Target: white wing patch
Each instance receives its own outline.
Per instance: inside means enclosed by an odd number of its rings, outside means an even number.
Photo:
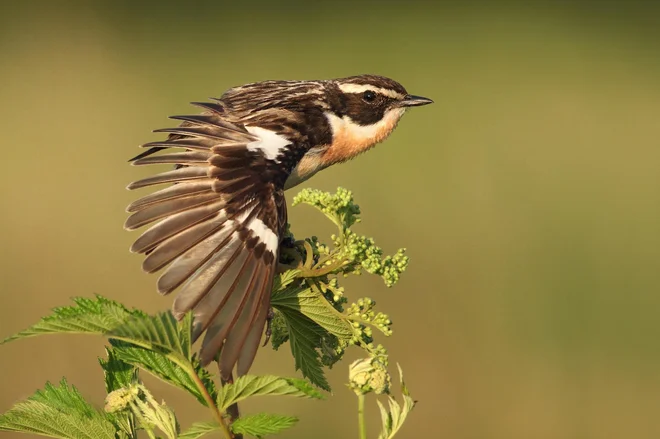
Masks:
[[[276,234],[269,228],[265,224],[261,219],[253,218],[247,226],[255,235],[259,237],[260,241],[264,243],[269,251],[275,255],[277,251],[278,245],[278,238]]]
[[[291,143],[290,141],[274,132],[260,127],[252,126],[245,126],[246,130],[260,139],[258,140],[247,144],[247,149],[251,151],[261,151],[267,159],[277,161],[277,158],[285,147]]]

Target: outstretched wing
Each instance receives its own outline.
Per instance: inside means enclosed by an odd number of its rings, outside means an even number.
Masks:
[[[127,211],[131,213],[124,226],[130,230],[154,223],[133,244],[130,251],[146,254],[142,269],[150,273],[166,268],[158,280],[158,291],[164,295],[181,288],[173,304],[173,314],[179,318],[193,309],[193,339],[205,332],[200,355],[202,364],[207,364],[219,355],[219,367],[224,378],[228,377],[237,363],[239,376],[246,373],[252,363],[262,335],[269,307],[272,283],[277,264],[279,242],[286,220],[286,207],[282,187],[288,171],[280,163],[287,150],[285,140],[274,132],[227,122],[223,117],[222,104],[199,103],[206,111],[202,115],[172,117],[184,121],[178,128],[156,130],[171,134],[167,140],[143,145],[152,148],[132,160],[135,165],[158,164],[174,164],[176,168],[132,183],[127,188],[132,189],[167,183],[171,185],[143,197],[128,206]],[[170,148],[184,148],[178,151],[157,155],[158,151]]]

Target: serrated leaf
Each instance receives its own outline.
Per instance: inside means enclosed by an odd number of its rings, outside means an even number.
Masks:
[[[304,380],[289,378],[285,378],[274,376],[261,376],[245,375],[236,379],[233,383],[224,385],[219,391],[217,399],[217,403],[218,407],[224,410],[233,404],[241,401],[251,396],[280,395],[288,395],[300,397],[306,397],[322,399],[323,395],[315,389]]]
[[[100,412],[88,403],[74,386],[69,386],[67,381],[63,378],[57,387],[49,382],[47,382],[43,390],[37,390],[28,400],[47,404],[55,408],[62,410],[72,410],[85,417],[92,417],[99,416]]]
[[[311,320],[299,312],[286,307],[279,309],[286,321],[287,328],[292,353],[294,357],[296,370],[301,370],[304,376],[310,380],[313,384],[327,391],[331,391],[330,387],[324,375],[319,353],[317,349],[321,346],[321,342],[327,332]]]
[[[187,313],[179,323],[169,311],[152,316],[141,315],[133,317],[108,332],[108,336],[122,340],[139,346],[148,349],[174,355],[181,360],[187,361],[191,360],[191,314]]]
[[[325,395],[320,392],[311,385],[309,381],[303,379],[293,378],[283,378],[289,385],[294,387],[301,393],[292,395],[295,396],[303,396],[308,397],[314,399],[325,399]]]
[[[295,425],[298,421],[297,417],[281,415],[264,413],[241,417],[234,421],[230,427],[233,433],[253,436],[259,438],[268,435],[277,434]]]
[[[403,400],[403,407],[392,397],[388,395],[388,402],[389,410],[379,401],[377,401],[381,414],[382,430],[377,439],[391,439],[400,430],[408,415],[415,406],[415,401],[412,399],[403,379],[403,373],[401,367],[397,364],[400,376]]]
[[[107,359],[98,358],[98,361],[104,373],[106,392],[109,393],[120,388],[128,387],[137,381],[137,367],[123,361],[116,356],[114,350],[109,348],[106,348]]]
[[[103,413],[93,408],[73,386],[69,387],[68,383],[63,379],[59,386],[54,386],[48,382],[43,390],[38,391],[26,401],[18,403],[7,412],[0,416],[0,431],[9,431],[39,434],[51,437],[67,439],[115,439],[115,427]]]
[[[203,405],[208,406],[206,401],[188,372],[178,364],[168,358],[165,354],[147,349],[125,342],[117,340],[111,340],[113,347],[114,354],[117,359],[143,369],[161,379],[192,394]],[[213,381],[208,371],[200,366],[198,361],[194,360],[193,365],[210,395],[215,398],[217,390]]]
[[[273,285],[272,290],[272,295],[276,295],[279,291],[283,290],[291,284],[297,277],[300,273],[300,271],[295,269],[291,269],[284,272],[274,277]]]
[[[275,308],[280,310],[285,309],[298,312],[304,315],[330,333],[341,339],[348,340],[353,336],[353,330],[350,322],[329,303],[321,293],[310,288],[301,289],[296,287],[288,288],[272,297],[271,304]]]
[[[220,427],[217,422],[199,422],[191,425],[189,429],[179,435],[179,439],[197,439],[207,434],[220,429]]]
[[[97,295],[94,299],[86,298],[73,298],[75,305],[53,309],[53,313],[29,328],[5,339],[0,344],[23,338],[44,334],[67,333],[105,334],[134,316],[144,316],[145,314],[138,310],[131,310],[116,302]]]

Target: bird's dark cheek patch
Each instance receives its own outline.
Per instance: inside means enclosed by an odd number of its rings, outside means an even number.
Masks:
[[[375,102],[365,102],[362,98],[362,94],[348,94],[346,97],[346,110],[345,115],[349,117],[353,121],[359,125],[366,126],[375,124],[382,119],[386,108],[386,103],[379,99]]]

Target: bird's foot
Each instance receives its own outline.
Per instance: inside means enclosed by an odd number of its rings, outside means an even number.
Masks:
[[[285,238],[280,242],[279,258],[277,270],[277,273],[280,274],[293,269],[299,268],[302,263],[304,250],[302,241],[295,241],[291,236]]]
[[[265,333],[266,339],[262,347],[265,347],[268,343],[272,334],[272,321],[274,317],[274,309],[270,306],[269,309],[267,316]]]

